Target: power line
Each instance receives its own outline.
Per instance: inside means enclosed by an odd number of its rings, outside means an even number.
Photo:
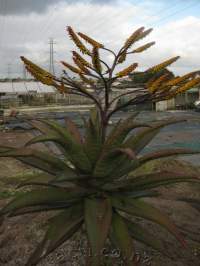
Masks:
[[[192,3],[192,4],[185,7],[176,11],[177,12],[172,13],[167,16],[160,19],[156,22],[157,27],[158,25],[157,23],[167,20],[167,19],[176,15],[184,11],[200,4],[200,2],[195,2],[197,3]],[[160,25],[162,24],[158,24]]]

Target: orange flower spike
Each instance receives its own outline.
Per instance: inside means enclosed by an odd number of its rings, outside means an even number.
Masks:
[[[162,89],[162,85],[164,86],[166,85],[162,83],[167,80],[169,78],[169,74],[165,74],[163,75],[162,75],[154,81],[151,85],[151,86],[148,87],[148,90],[152,93],[156,92],[157,91]]]
[[[167,60],[160,64],[156,65],[152,67],[145,71],[148,72],[154,73],[158,72],[163,69],[170,65],[176,61],[180,58],[180,56],[176,56],[176,57],[171,58]]]
[[[152,42],[148,43],[140,47],[139,47],[131,52],[132,53],[140,53],[148,49],[155,44],[155,42]]]
[[[200,85],[200,77],[193,79],[189,81],[185,84],[184,85],[179,87],[176,91],[176,94],[182,93],[190,89],[195,86]]]
[[[101,73],[102,69],[100,61],[99,53],[99,49],[97,47],[93,47],[92,56],[92,62],[94,67],[98,73]]]
[[[80,60],[77,59],[79,58],[73,57],[73,60],[74,62],[84,74],[90,74],[90,71],[84,66]]]
[[[79,69],[63,61],[60,62],[66,67],[73,72],[77,74],[82,74],[82,71]]]
[[[82,56],[75,51],[72,51],[73,56],[79,60],[83,65],[87,67],[91,67],[91,64],[85,60]]]
[[[70,37],[78,48],[79,48],[82,53],[85,54],[90,55],[90,52],[86,47],[81,41],[78,37],[77,35],[69,25],[67,28],[68,33]]]
[[[133,44],[141,34],[144,30],[144,27],[142,27],[136,30],[136,31],[131,34],[131,35],[126,41],[124,45],[124,49],[126,50],[132,46]]]
[[[94,47],[99,48],[103,48],[104,46],[104,45],[96,41],[90,37],[80,32],[77,34],[83,39]]]
[[[126,76],[132,72],[137,68],[138,64],[136,63],[133,64],[121,71],[116,74],[117,77],[122,77]]]

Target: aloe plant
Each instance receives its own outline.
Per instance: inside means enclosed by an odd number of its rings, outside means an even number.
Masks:
[[[39,80],[46,84],[53,86],[62,93],[78,94],[90,98],[96,105],[92,109],[88,118],[83,118],[84,131],[82,135],[76,124],[67,117],[65,127],[52,120],[36,120],[28,121],[42,133],[28,142],[24,147],[16,148],[6,146],[0,148],[0,157],[12,157],[41,171],[26,178],[18,187],[31,187],[28,191],[22,195],[16,197],[3,208],[0,213],[2,217],[12,217],[34,212],[49,211],[57,211],[54,217],[48,221],[48,228],[44,237],[29,259],[26,265],[35,265],[71,237],[82,228],[86,235],[92,254],[89,264],[96,266],[101,265],[103,261],[102,251],[106,243],[112,247],[119,249],[124,265],[138,265],[133,244],[134,239],[152,247],[167,256],[167,252],[163,247],[162,242],[139,224],[134,218],[139,217],[153,222],[163,227],[170,233],[185,247],[185,241],[173,222],[163,213],[148,203],[148,197],[158,197],[157,188],[164,185],[182,182],[200,182],[199,178],[194,173],[161,170],[146,174],[133,175],[134,171],[148,162],[157,159],[182,154],[193,154],[197,152],[189,149],[165,149],[143,154],[143,150],[160,131],[165,126],[183,121],[184,119],[149,123],[141,123],[136,120],[137,112],[123,120],[120,120],[108,131],[109,120],[113,114],[129,105],[143,103],[149,101],[157,101],[172,97],[176,94],[191,88],[195,84],[200,83],[200,79],[194,77],[195,73],[191,73],[184,76],[171,79],[165,75],[148,81],[145,88],[130,92],[123,91],[118,97],[112,98],[112,85],[114,81],[133,72],[137,65],[135,63],[114,75],[115,67],[124,62],[129,54],[139,53],[150,47],[152,43],[139,47],[130,52],[131,46],[152,31],[150,30],[139,29],[130,36],[117,54],[83,33],[76,34],[71,27],[68,27],[68,33],[82,53],[90,57],[92,62],[90,63],[79,54],[73,50],[73,59],[76,66],[63,62],[66,67],[81,76],[82,82],[72,79],[65,71],[63,77],[58,78],[36,65],[26,58],[22,57],[28,71]],[[54,142],[64,156],[60,157],[34,148],[34,144],[48,142]],[[99,53],[100,49],[112,53],[114,60],[111,67],[100,58]],[[155,74],[179,58],[175,57],[147,70]],[[112,109],[112,104],[126,94],[130,96],[129,101]],[[80,38],[88,42],[92,47],[92,51],[85,46]]]

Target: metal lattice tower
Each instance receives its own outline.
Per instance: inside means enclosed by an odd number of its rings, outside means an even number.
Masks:
[[[54,60],[54,45],[55,43],[53,38],[50,38],[49,45],[50,45],[49,56],[49,72],[54,75],[55,75]]]

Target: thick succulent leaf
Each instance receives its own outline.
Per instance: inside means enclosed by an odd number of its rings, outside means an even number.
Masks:
[[[50,134],[48,135],[55,134],[55,131],[50,128],[49,126],[38,120],[28,120],[28,123],[34,128],[38,130],[42,133],[45,134]]]
[[[51,205],[47,205],[35,206],[27,207],[13,211],[8,215],[8,217],[12,217],[19,216],[26,214],[32,213],[36,213],[49,211],[53,211],[62,210],[72,206],[74,203],[75,202],[71,202],[67,203],[56,203]],[[77,203],[79,202],[78,200]]]
[[[111,241],[115,246],[116,248],[120,250],[121,253],[123,258],[126,263],[125,265],[131,266],[138,265],[135,263],[135,255],[134,250],[133,241],[131,237],[126,223],[123,217],[116,213],[114,213],[112,219],[112,225],[110,235]]]
[[[189,204],[195,209],[200,212],[200,200],[199,199],[189,198],[179,198],[178,200],[186,202]]]
[[[101,152],[102,148],[102,135],[100,123],[100,119],[98,115],[96,114],[95,116],[93,113],[95,111],[93,111],[89,119],[87,122],[85,120],[85,136],[84,149],[93,166],[94,166]],[[95,119],[96,116],[96,121]]]
[[[79,144],[82,144],[82,137],[78,128],[74,122],[68,117],[66,119],[65,117],[65,122],[68,130],[69,132],[73,137]]]
[[[177,229],[173,222],[164,214],[160,212],[160,211],[149,204],[139,199],[122,198],[116,197],[112,197],[112,203],[113,207],[119,210],[126,212],[135,216],[143,218],[154,222],[162,226],[166,229],[184,246],[185,246],[185,241],[182,236]]]
[[[2,215],[27,207],[36,206],[47,205],[63,204],[67,203],[66,204],[77,201],[78,200],[85,195],[87,195],[89,192],[83,189],[79,188],[67,189],[62,188],[58,188],[48,187],[50,188],[37,189],[30,191],[16,197],[1,210],[0,213]]]
[[[154,197],[158,197],[160,195],[159,192],[155,191],[141,190],[135,191],[130,189],[129,191],[127,188],[127,191],[123,190],[120,190],[120,189],[116,192],[112,192],[112,196],[118,196],[120,195],[122,197],[127,197],[136,199],[137,198]]]
[[[104,246],[105,242],[107,238],[111,223],[112,213],[112,209],[111,204],[109,199],[91,198],[92,199],[88,198],[84,200],[84,212],[86,229],[89,242],[91,247],[92,253],[92,265],[96,266],[100,265],[101,262],[102,250]]]
[[[164,149],[162,150],[149,153],[146,154],[140,157],[139,160],[140,163],[145,163],[151,160],[153,160],[168,157],[177,155],[181,155],[194,154],[200,153],[200,151],[196,151],[191,149],[178,148],[176,149]]]
[[[74,171],[65,163],[60,159],[54,156],[53,156],[46,152],[44,152],[37,150],[32,149],[28,147],[22,148],[15,148],[11,149],[8,151],[0,153],[0,157],[12,157],[32,166],[47,172],[51,174],[55,174],[57,175],[65,172],[67,176],[67,174],[74,174]]]
[[[29,185],[37,184],[41,183],[42,184],[48,184],[55,179],[55,176],[50,175],[42,172],[43,173],[33,173],[25,175],[23,175],[23,180],[18,186],[18,188],[21,187]]]
[[[134,129],[141,127],[150,127],[146,124],[142,123],[140,123],[133,121],[133,120],[136,114],[130,116],[130,117],[123,121],[116,127],[114,131],[111,131],[111,132],[108,136],[104,146],[104,151],[109,151],[107,150],[113,149],[120,146],[129,133]]]
[[[119,177],[129,173],[131,169],[137,166],[139,166],[139,162],[136,158],[132,159],[130,158],[130,154],[131,153],[127,154],[124,149],[116,149],[106,154],[99,159],[95,167],[93,174],[94,177],[101,178],[109,177],[110,179]]]
[[[82,223],[83,219],[83,209],[81,205],[76,205],[74,206],[69,208],[65,210],[58,215],[54,217],[49,221],[48,225],[48,229],[42,241],[38,246],[29,259],[26,265],[36,265],[40,260],[48,255],[58,247],[72,236],[80,227]]]
[[[75,140],[74,138],[67,129],[67,128],[62,127],[61,125],[53,121],[48,120],[41,120],[45,123],[53,129],[54,129],[56,133],[60,135],[59,141],[63,144],[62,145],[69,157],[71,162],[79,169],[82,171],[87,172],[87,173],[91,171],[92,167],[91,163],[88,158],[84,150],[82,145],[76,142],[76,138]]]
[[[49,141],[58,143],[62,145],[62,142],[60,140],[58,135],[54,134],[50,134],[46,135],[39,135],[33,138],[26,143],[25,146],[29,146],[33,144],[45,142],[49,142]]]
[[[155,136],[159,133],[162,128],[168,125],[169,125],[185,121],[185,119],[181,119],[179,120],[169,120],[161,123],[157,123],[150,128],[146,128],[141,130],[137,135],[131,136],[124,142],[123,147],[127,147],[133,149],[136,155],[137,154],[142,151],[145,146],[149,144]]]
[[[193,182],[200,183],[200,178],[190,173],[171,171],[157,171],[159,172],[155,172],[148,174],[130,177],[125,180],[120,181],[115,184],[109,184],[105,185],[104,188],[105,189],[112,191],[116,191],[117,190],[121,192],[125,192],[126,191],[131,193],[132,192],[134,193],[138,191],[146,190],[159,187],[160,186],[182,182]]]
[[[13,147],[7,146],[0,146],[0,153],[6,152],[12,149],[15,149]]]
[[[131,221],[126,221],[130,233],[133,239],[134,239],[148,246],[149,246],[155,250],[159,251],[159,252],[168,257],[169,257],[169,255],[164,247],[162,242],[147,230],[142,227],[139,225]]]

